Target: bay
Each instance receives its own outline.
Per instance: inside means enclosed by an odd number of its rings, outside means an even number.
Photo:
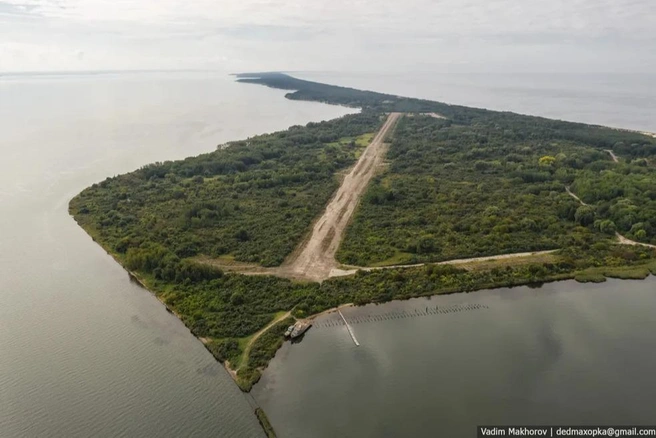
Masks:
[[[356,346],[336,313],[319,318],[299,344],[285,343],[253,391],[280,437],[457,437],[476,436],[476,425],[590,425],[653,424],[656,386],[652,371],[656,365],[656,318],[652,315],[656,304],[656,276],[642,281],[611,280],[602,284],[580,284],[574,281],[546,284],[540,288],[518,287],[432,297],[341,310],[361,346]]]

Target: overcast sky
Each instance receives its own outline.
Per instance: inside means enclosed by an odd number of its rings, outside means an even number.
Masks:
[[[523,72],[547,71],[578,72],[656,72],[656,0],[293,0],[277,1],[255,0],[0,0],[0,71],[106,70],[133,69],[216,69],[226,71],[280,70],[357,71],[462,71]]]

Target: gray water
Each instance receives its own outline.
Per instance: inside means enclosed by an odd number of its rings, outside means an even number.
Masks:
[[[322,317],[299,344],[284,344],[253,391],[278,433],[286,437],[474,437],[476,424],[653,424],[656,419],[656,336],[656,277],[643,281],[612,281],[599,285],[584,285],[571,281],[545,285],[538,290],[525,287],[437,297],[344,310],[361,345],[356,347],[338,316]],[[440,100],[450,103],[505,110],[630,129],[656,131],[656,75],[444,75],[434,74],[386,75],[346,75],[302,73],[303,78],[376,91]],[[397,314],[466,304],[488,306],[484,309],[399,318]]]
[[[152,295],[130,282],[125,272],[75,224],[66,211],[69,199],[90,184],[150,162],[181,158],[212,150],[219,143],[344,114],[346,109],[283,99],[284,91],[236,83],[225,75],[193,73],[146,73],[48,76],[4,76],[0,78],[0,299],[0,437],[104,437],[261,436],[261,431],[244,396],[204,348]],[[601,285],[556,284],[536,290],[514,289],[390,304],[376,308],[384,313],[399,306],[425,307],[459,301],[490,303],[489,309],[353,325],[362,346],[356,349],[342,327],[312,329],[301,344],[283,346],[255,391],[281,436],[431,436],[439,429],[447,436],[472,435],[472,423],[515,420],[527,423],[553,412],[545,421],[594,420],[629,422],[653,418],[653,317],[655,282],[611,282]],[[599,79],[596,85],[580,79],[554,83],[548,78],[432,76],[311,76],[304,77],[387,92],[637,129],[655,130],[654,87],[631,78]],[[351,309],[345,313],[371,312],[377,309]]]
[[[358,74],[308,73],[298,73],[305,79],[406,96],[436,100],[448,103],[504,111],[511,111],[557,119],[645,131],[656,132],[656,73],[614,74],[593,73],[589,74],[494,74],[472,73],[458,74],[414,72],[405,75],[381,73],[375,75],[362,73]]]
[[[226,74],[121,74],[49,76],[12,76],[0,78],[0,305],[0,437],[246,437],[263,435],[247,401],[226,372],[180,322],[149,293],[129,281],[126,272],[84,233],[68,215],[67,201],[86,186],[153,161],[181,158],[213,150],[217,144],[298,124],[332,118],[347,113],[344,108],[285,100],[282,91],[235,83]]]
[[[340,320],[338,315],[320,317],[299,344],[285,343],[253,391],[279,435],[287,437],[475,437],[475,425],[540,424],[654,424],[656,400],[656,317],[656,277],[642,281],[609,281],[599,285],[581,284],[571,281],[549,284],[537,289],[523,287],[435,297],[342,310],[361,346],[355,346],[344,326],[325,323]],[[480,305],[480,309],[440,313],[400,318],[399,313],[426,313],[426,309],[452,309],[468,305]]]

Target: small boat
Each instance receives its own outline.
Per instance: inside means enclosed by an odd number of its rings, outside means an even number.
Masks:
[[[298,321],[291,327],[292,329],[289,335],[290,338],[293,339],[298,337],[304,334],[312,325],[313,324],[309,321],[305,320],[306,321]]]
[[[292,326],[289,326],[284,334],[285,337],[289,337],[294,329],[295,327],[295,325],[290,325]]]

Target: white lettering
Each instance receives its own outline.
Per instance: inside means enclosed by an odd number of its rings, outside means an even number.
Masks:
[[[547,436],[548,433],[548,429],[531,429],[524,427],[520,428],[509,428],[509,435],[514,436]]]
[[[486,428],[482,428],[481,433],[485,436],[505,436],[507,432],[503,429],[496,428],[490,429]]]

